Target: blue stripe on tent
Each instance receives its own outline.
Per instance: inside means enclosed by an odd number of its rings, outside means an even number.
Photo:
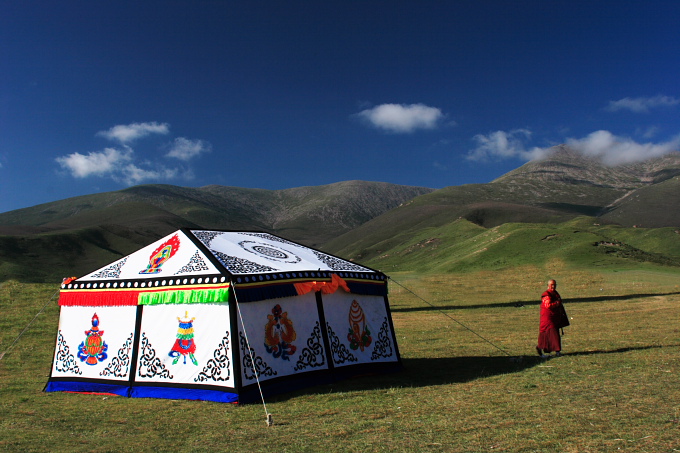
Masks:
[[[131,388],[129,396],[137,398],[152,398],[175,399],[194,400],[209,401],[227,403],[234,403],[238,402],[239,398],[238,394],[229,392],[201,389],[192,389],[177,387],[153,387],[141,386]]]
[[[197,389],[190,389],[178,387],[130,387],[129,384],[123,385],[116,385],[100,383],[89,381],[49,381],[45,389],[46,392],[52,392],[101,393],[113,394],[125,397],[147,398],[180,399],[209,401],[227,403],[237,403],[240,397],[235,393],[215,390]]]
[[[46,392],[55,392],[62,391],[67,392],[90,393],[105,393],[114,394],[122,396],[129,396],[129,384],[122,385],[118,385],[81,381],[83,382],[65,381],[49,381],[45,389]]]
[[[298,294],[295,288],[294,284],[279,284],[275,285],[254,287],[240,287],[235,284],[235,289],[238,301],[241,302],[252,302],[262,300],[297,296]]]
[[[366,295],[383,296],[387,295],[387,284],[363,283],[358,282],[346,281],[351,293],[358,294]]]

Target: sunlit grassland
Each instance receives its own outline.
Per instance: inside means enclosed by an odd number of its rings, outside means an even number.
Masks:
[[[422,275],[399,272],[391,275],[390,299],[404,370],[395,374],[361,377],[329,385],[319,386],[266,399],[267,409],[273,415],[274,426],[266,427],[263,404],[241,405],[42,392],[50,369],[58,316],[54,285],[0,283],[0,353],[10,350],[0,361],[0,450],[31,451],[451,451],[573,452],[626,451],[670,452],[680,450],[680,271],[662,267],[601,272],[569,269],[555,259],[542,267],[518,266],[506,271]],[[557,279],[572,325],[565,330],[564,357],[543,361],[534,354],[538,320],[538,298],[550,276]],[[12,347],[12,343],[30,322],[30,326]]]

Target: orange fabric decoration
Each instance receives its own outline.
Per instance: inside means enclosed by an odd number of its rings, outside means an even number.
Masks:
[[[316,281],[300,283],[294,283],[294,285],[299,296],[313,291],[315,292],[320,291],[324,294],[331,294],[337,291],[338,288],[342,287],[347,292],[351,292],[346,282],[336,274],[332,274],[330,282],[322,282]]]

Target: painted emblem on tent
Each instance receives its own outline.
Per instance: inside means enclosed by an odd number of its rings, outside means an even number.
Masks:
[[[89,365],[95,365],[104,360],[108,357],[107,352],[108,346],[102,338],[104,331],[99,329],[99,318],[95,312],[91,321],[92,327],[88,330],[85,331],[86,339],[78,346],[78,355],[79,359]]]
[[[162,244],[151,254],[147,268],[139,272],[141,274],[154,274],[162,272],[161,266],[173,256],[180,248],[179,236],[175,235],[163,244]]]
[[[241,241],[239,244],[243,250],[249,252],[267,260],[281,262],[289,264],[297,263],[301,261],[300,257],[280,247],[270,244],[251,241]]]
[[[270,353],[276,358],[280,358],[284,360],[290,360],[289,356],[295,353],[297,348],[291,343],[296,340],[297,335],[293,326],[293,322],[288,317],[287,312],[284,312],[278,303],[272,310],[272,315],[267,315],[268,321],[265,327],[265,347],[268,353]]]
[[[198,365],[198,362],[195,357],[196,345],[194,339],[194,332],[193,323],[195,318],[189,319],[188,312],[185,312],[185,318],[176,317],[179,324],[175,342],[171,350],[168,355],[174,358],[172,365],[177,364],[180,358],[183,357],[183,364],[187,364],[186,360],[188,356],[194,365]]]
[[[366,319],[364,311],[356,300],[353,300],[349,312],[349,326],[348,340],[350,343],[350,349],[355,350],[359,349],[362,351],[371,344],[372,340],[371,333],[366,323]]]

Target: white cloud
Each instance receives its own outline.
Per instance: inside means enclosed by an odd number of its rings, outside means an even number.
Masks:
[[[643,161],[653,158],[660,157],[671,152],[680,150],[680,136],[676,137],[668,142],[660,143],[639,143],[629,138],[616,136],[608,131],[601,130],[592,133],[585,137],[580,139],[571,139],[567,140],[567,145],[587,156],[597,158],[607,165],[617,165]]]
[[[161,164],[138,158],[132,148],[128,143],[151,134],[157,134],[164,135],[169,133],[169,125],[165,123],[150,122],[115,126],[106,131],[97,132],[97,135],[120,142],[122,146],[118,148],[110,147],[103,150],[82,154],[77,152],[56,158],[56,162],[74,178],[99,177],[106,177],[123,184],[134,185],[149,181],[169,180],[177,178],[194,179],[193,170],[189,168],[168,168]],[[168,144],[164,149],[169,150],[165,156],[185,161],[189,160],[203,153],[211,151],[211,144],[202,140],[192,140],[180,137]]]
[[[123,150],[108,148],[100,152],[92,152],[85,155],[76,152],[56,159],[62,168],[66,170],[75,178],[83,178],[95,176],[100,177],[109,177],[115,181],[128,185],[134,185],[147,181],[168,180],[176,178],[179,174],[179,170],[175,168],[166,168],[162,167],[152,170],[145,169],[134,163],[134,151],[127,147]]]
[[[134,123],[127,125],[116,125],[106,131],[101,131],[97,133],[98,136],[102,136],[110,140],[118,141],[123,144],[129,143],[137,139],[153,134],[165,135],[169,133],[169,126],[167,123],[147,122],[145,123]]]
[[[607,105],[606,110],[614,112],[616,111],[627,110],[637,113],[647,113],[651,109],[659,107],[671,107],[680,104],[680,99],[674,97],[662,95],[651,97],[644,97],[632,98],[628,97],[615,101],[610,101],[608,107]]]
[[[636,128],[636,135],[639,135],[646,139],[651,139],[656,136],[657,136],[661,129],[659,127],[655,126],[650,126],[644,129],[640,128]]]
[[[503,160],[513,158],[529,161],[543,157],[546,151],[543,149],[535,147],[529,150],[526,149],[525,144],[531,137],[531,132],[526,129],[518,129],[507,132],[503,131],[496,131],[486,135],[479,134],[473,137],[473,141],[477,142],[477,147],[466,155],[467,160],[478,161]]]
[[[86,155],[81,154],[77,152],[61,157],[55,158],[61,167],[69,171],[73,177],[80,178],[84,178],[90,176],[101,176],[118,172],[121,166],[132,160],[132,149],[127,149],[123,151],[113,148],[107,148],[103,151],[99,152],[92,152]]]
[[[659,157],[680,150],[680,135],[666,142],[660,143],[639,143],[630,138],[617,136],[606,130],[598,130],[581,139],[572,138],[566,139],[566,145],[588,157],[600,160],[604,164],[613,166],[637,162]],[[478,146],[467,154],[466,159],[474,161],[504,160],[514,158],[527,161],[544,159],[552,152],[550,147],[542,148],[538,147],[528,148],[527,143],[531,137],[531,131],[524,129],[519,129],[508,132],[498,131],[485,135],[477,135],[472,139],[477,142]]]
[[[361,118],[365,120],[374,127],[396,133],[409,133],[419,129],[432,129],[437,127],[438,123],[444,116],[440,109],[422,104],[413,104],[409,105],[395,104],[383,104],[372,108],[364,110],[357,114]]]
[[[212,151],[210,144],[202,140],[192,140],[180,137],[173,141],[169,151],[166,155],[166,157],[170,157],[185,161],[187,161],[203,153]]]

